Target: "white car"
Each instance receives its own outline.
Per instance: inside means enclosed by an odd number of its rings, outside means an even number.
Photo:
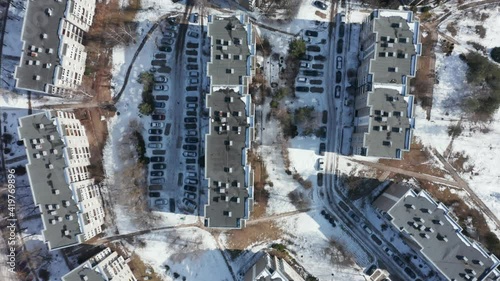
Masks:
[[[324,160],[323,158],[319,158],[318,161],[318,170],[320,171],[324,171]]]
[[[161,128],[165,125],[161,122],[152,122],[151,125],[152,128]]]
[[[194,79],[190,79],[189,82],[191,85],[194,85],[199,83],[199,79],[197,78],[192,78]]]

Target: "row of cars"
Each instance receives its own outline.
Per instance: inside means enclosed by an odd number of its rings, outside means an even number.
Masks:
[[[319,32],[312,30],[305,30],[303,38],[306,42],[306,54],[301,57],[300,70],[298,78],[297,76],[295,91],[302,93],[324,93],[323,80],[324,70],[326,58],[325,56],[321,55],[322,49],[318,44],[323,44],[327,41],[318,41]]]

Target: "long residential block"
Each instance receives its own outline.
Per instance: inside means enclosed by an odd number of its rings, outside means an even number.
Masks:
[[[35,205],[39,207],[44,228],[42,233],[50,250],[60,249],[78,244],[93,237],[102,231],[102,226],[104,222],[104,211],[102,205],[99,187],[90,176],[88,169],[90,157],[89,143],[83,126],[73,113],[62,111],[48,111],[19,118],[19,137],[23,140],[29,162],[26,168]]]
[[[207,72],[211,82],[210,92],[206,98],[206,106],[209,110],[210,124],[205,143],[205,176],[208,181],[208,203],[205,207],[205,225],[209,227],[230,228],[244,228],[244,220],[248,219],[253,203],[253,173],[247,159],[247,154],[253,139],[254,117],[254,109],[248,90],[249,81],[254,73],[255,36],[248,18],[242,15],[229,17],[209,16],[208,25],[208,34],[211,46],[211,60],[207,66]]]
[[[20,89],[50,94],[58,96],[71,97],[78,94],[78,87],[81,83],[84,73],[87,53],[82,43],[84,33],[88,31],[92,23],[96,4],[96,0],[37,0],[27,2],[27,8],[22,30],[21,38],[23,45],[20,62],[15,71],[16,88]]]
[[[116,252],[114,252],[109,248],[105,248],[105,249],[68,273],[62,277],[62,281],[83,281],[87,280],[90,281],[137,281],[126,261],[123,257]]]
[[[416,191],[407,185],[392,184],[373,202],[373,206],[380,212],[401,235],[408,245],[423,256],[434,268],[438,272],[447,280],[463,281],[498,280],[500,273],[497,268],[500,264],[500,260],[494,255],[490,253],[477,242],[464,235],[461,227],[454,216],[444,204],[436,202],[426,191]]]
[[[412,138],[412,131],[414,127],[414,97],[408,94],[410,78],[415,76],[417,63],[417,58],[420,54],[421,45],[419,41],[419,22],[414,20],[412,11],[375,10],[362,24],[360,36],[360,53],[359,58],[361,62],[357,75],[358,79],[357,90],[355,98],[355,109],[354,130],[352,138],[352,145],[353,153],[359,155],[386,158],[402,159],[404,151],[409,151]]]

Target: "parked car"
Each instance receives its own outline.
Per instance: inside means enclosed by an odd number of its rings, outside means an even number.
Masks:
[[[197,150],[197,146],[195,145],[189,145],[185,144],[187,145],[183,145],[183,149],[189,151],[195,151]]]
[[[174,43],[174,39],[170,38],[164,38],[161,40],[161,44],[164,45],[173,45]]]
[[[197,136],[197,131],[195,130],[189,130],[186,132],[186,136]]]
[[[185,123],[184,125],[185,129],[195,129],[197,128],[197,124],[195,123]]]
[[[163,162],[165,161],[165,157],[159,156],[153,156],[155,157],[151,157],[150,160],[152,162]]]
[[[196,194],[192,192],[184,192],[184,197],[188,199],[195,200],[196,198]]]
[[[337,69],[341,69],[342,67],[342,58],[341,56],[337,56],[336,63],[336,67]]]
[[[162,134],[162,130],[160,129],[149,129],[148,132],[150,134]]]
[[[189,85],[191,86],[187,86],[186,89],[187,92],[194,91],[198,91],[198,86],[197,86]]]
[[[184,151],[183,154],[184,157],[197,157],[197,153],[194,151]]]
[[[319,158],[318,161],[318,170],[320,171],[324,171],[324,160],[323,158]]]
[[[197,173],[193,172],[187,172],[186,175],[188,177],[192,177],[196,178],[197,177]]]
[[[295,88],[296,92],[309,92],[309,87],[303,86],[298,86]]]
[[[151,127],[156,128],[162,128],[164,125],[164,123],[160,122],[151,122]]]
[[[367,233],[371,235],[372,233],[373,235],[373,231],[369,228],[370,227],[365,224],[363,224],[362,228],[363,226],[363,228]]]
[[[185,184],[198,184],[198,179],[194,178],[187,178],[184,180]]]
[[[185,119],[184,117],[184,122],[187,123],[195,123],[197,122],[197,118],[195,117],[186,117]]]
[[[150,192],[149,195],[149,197],[156,198],[160,197],[160,193],[158,192]]]
[[[154,155],[166,155],[166,150],[153,150],[152,153]]]
[[[159,91],[166,91],[170,88],[166,85],[154,85],[154,90]]]
[[[306,30],[305,33],[306,36],[315,37],[319,36],[318,35],[318,32],[316,31]]]
[[[195,71],[190,71],[189,73],[189,77],[195,78],[199,77],[199,72]]]
[[[163,178],[154,178],[150,180],[150,183],[153,184],[163,184],[165,183],[165,179]]]
[[[198,97],[191,96],[187,96],[189,97],[186,97],[186,101],[189,102],[196,102],[198,101]]]
[[[195,103],[187,103],[186,106],[186,108],[197,108],[198,105]]]
[[[165,76],[161,75],[159,76],[155,76],[154,78],[154,82],[159,83],[164,83],[168,81],[168,80]]]
[[[320,1],[315,1],[314,0],[313,5],[316,7],[322,10],[326,10],[327,9],[327,5],[324,2]]]
[[[186,70],[198,70],[198,68],[199,68],[197,64],[188,64],[186,68],[188,69]]]
[[[335,88],[335,98],[340,98],[341,86],[337,85]]]
[[[185,191],[196,192],[197,190],[198,189],[194,186],[188,185],[184,185],[184,189]]]
[[[396,255],[394,255],[392,256],[394,261],[402,268],[406,267],[405,266],[404,262]]]
[[[200,140],[196,137],[186,137],[184,141],[187,143],[198,143],[199,141]]]
[[[148,148],[162,148],[162,144],[160,143],[149,143],[148,146]]]
[[[416,274],[408,267],[407,266],[404,270],[406,274],[410,277],[414,279],[415,277],[416,279]]]
[[[326,148],[326,144],[324,143],[320,143],[319,148],[319,155],[324,156]]]
[[[169,97],[168,95],[155,95],[155,99],[158,100],[162,100],[166,101],[170,98]]]
[[[305,54],[301,56],[300,59],[301,60],[308,61],[312,61],[313,57],[310,55]]]
[[[159,177],[163,176],[164,174],[164,172],[162,171],[151,171],[150,174],[150,176]]]
[[[195,111],[190,110],[186,111],[186,116],[197,116],[197,112]]]
[[[164,163],[156,163],[152,165],[152,168],[156,170],[166,169],[166,164]]]
[[[390,256],[392,256],[394,254],[388,247],[384,247],[384,252]]]
[[[194,23],[198,23],[198,17],[199,17],[198,13],[194,13],[190,15],[190,22]]]
[[[310,66],[310,64],[309,63],[301,62],[300,64],[300,68],[309,68]]]
[[[198,84],[199,84],[199,79],[197,78],[191,78],[193,79],[189,79],[189,84],[193,85]]]
[[[162,141],[162,137],[160,136],[149,136],[148,140],[151,142],[157,142]]]
[[[197,63],[197,58],[195,57],[187,57],[187,62],[190,63]]]
[[[196,166],[192,165],[186,165],[186,170],[191,171],[195,171],[196,170]]]
[[[165,52],[172,52],[172,50],[173,50],[171,46],[160,46],[159,49],[160,51]]]
[[[152,116],[152,120],[165,120],[165,115],[157,114],[153,114]]]
[[[165,108],[166,104],[165,102],[155,102],[154,105],[155,108]]]
[[[186,164],[195,164],[197,163],[197,159],[195,158],[188,158],[184,161],[186,161]]]
[[[163,190],[163,186],[160,184],[153,184],[149,185],[148,189],[151,191],[154,191]]]
[[[194,38],[199,38],[199,33],[191,31],[188,31],[187,34],[187,36]]]
[[[336,73],[336,77],[335,79],[336,83],[340,83],[342,78],[342,74],[341,71],[337,71]]]
[[[163,205],[168,205],[168,201],[165,199],[155,199],[154,203],[156,206]]]
[[[186,44],[186,48],[189,49],[195,49],[199,48],[199,43],[189,42]]]
[[[310,45],[306,47],[306,50],[310,52],[321,52],[321,48],[319,46],[315,45]]]
[[[175,37],[175,33],[171,31],[166,32],[164,34],[164,38],[173,38]]]
[[[189,199],[185,198],[183,198],[182,202],[183,202],[185,206],[189,209],[196,209],[197,207],[196,203],[193,201]]]

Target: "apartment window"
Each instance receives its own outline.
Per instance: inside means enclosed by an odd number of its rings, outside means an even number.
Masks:
[[[234,73],[234,69],[226,69],[226,74],[233,74]]]
[[[389,67],[388,70],[388,72],[397,72],[397,67]]]
[[[398,116],[396,117],[402,116],[401,112],[399,111],[394,111],[393,114],[393,116]]]
[[[391,96],[387,96],[386,99],[386,101],[391,102],[395,99]]]
[[[379,52],[379,57],[386,57],[386,52]]]
[[[392,132],[398,133],[402,130],[398,127],[393,127],[392,130]]]
[[[394,57],[394,52],[388,52],[388,57]]]
[[[399,41],[399,43],[407,43],[407,38],[406,37],[402,37],[398,39]]]
[[[385,146],[391,146],[391,141],[384,141],[381,143]]]

